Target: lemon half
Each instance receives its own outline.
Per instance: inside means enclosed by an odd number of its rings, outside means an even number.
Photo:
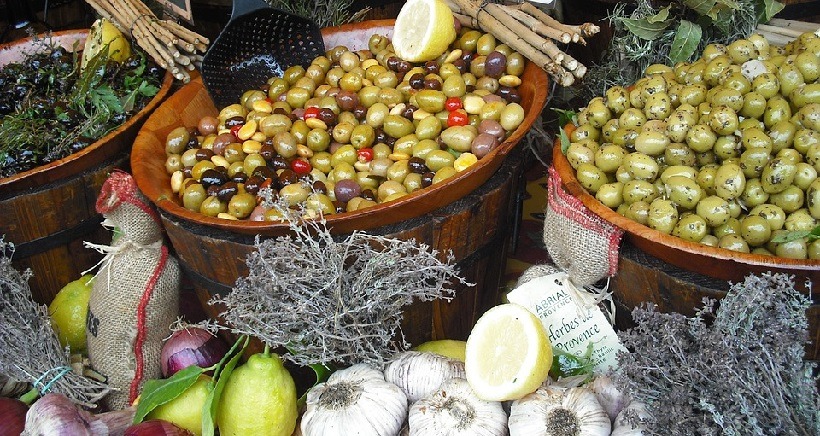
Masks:
[[[394,33],[392,41],[396,55],[401,59],[411,62],[421,62],[435,59],[444,53],[457,36],[454,25],[454,16],[449,7],[442,0],[408,0],[402,7],[395,22]]]
[[[542,323],[535,315],[522,306],[515,304],[504,304],[491,308],[476,322],[467,341],[466,347],[465,364],[466,378],[478,397],[487,401],[504,401],[518,399],[534,391],[547,379],[552,360],[552,348]]]

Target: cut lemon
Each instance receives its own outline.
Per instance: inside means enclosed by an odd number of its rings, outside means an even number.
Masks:
[[[466,378],[478,397],[487,401],[504,401],[518,399],[534,391],[547,379],[552,360],[552,348],[542,323],[536,316],[522,306],[515,304],[503,304],[491,308],[476,322],[467,341],[465,361]]]
[[[395,22],[392,42],[397,56],[402,59],[411,62],[421,62],[435,59],[444,53],[456,37],[453,14],[449,7],[441,0],[408,0],[402,7]]]

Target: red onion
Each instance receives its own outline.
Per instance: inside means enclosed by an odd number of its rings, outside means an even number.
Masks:
[[[169,377],[175,373],[191,365],[195,365],[205,368],[213,365],[220,361],[229,349],[223,340],[204,329],[197,327],[187,327],[174,333],[162,347],[160,359],[162,373],[164,377]]]
[[[149,420],[128,427],[125,431],[124,436],[194,436],[191,432],[166,421],[157,419]]]
[[[24,402],[11,398],[0,398],[0,430],[0,436],[19,436],[23,431],[25,424],[25,418],[28,407]]]

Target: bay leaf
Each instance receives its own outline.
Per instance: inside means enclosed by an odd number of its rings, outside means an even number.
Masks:
[[[700,26],[687,20],[681,20],[676,31],[670,50],[669,57],[672,64],[689,60],[698,48],[702,37],[702,30]]]
[[[648,17],[636,19],[630,18],[620,19],[623,23],[632,34],[642,39],[650,41],[654,40],[661,36],[671,23],[671,19],[650,22]]]
[[[683,0],[683,4],[689,8],[695,11],[701,15],[707,15],[717,3],[717,0]]]
[[[242,357],[243,353],[249,342],[249,337],[243,335],[237,340],[232,348],[225,356],[233,356],[227,361],[223,358],[220,362],[219,372],[215,372],[215,382],[203,406],[202,423],[202,436],[213,436],[215,433],[215,421],[219,402],[225,386],[230,376]],[[241,348],[238,347],[241,342]]]
[[[206,369],[193,365],[191,365],[177,372],[167,379],[154,379],[148,380],[144,383],[134,419],[134,424],[142,422],[147,415],[157,407],[167,403],[176,398],[193,385],[204,372],[210,368]]]
[[[760,23],[766,23],[770,21],[775,15],[784,9],[785,5],[777,0],[762,0],[763,6],[760,17],[757,18]]]

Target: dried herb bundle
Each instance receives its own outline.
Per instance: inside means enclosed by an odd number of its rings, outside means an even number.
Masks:
[[[380,365],[397,351],[408,347],[401,334],[402,309],[416,298],[425,301],[441,298],[451,298],[453,291],[445,286],[456,280],[465,283],[452,264],[453,258],[450,254],[445,262],[438,260],[436,251],[423,244],[356,232],[339,241],[333,239],[323,220],[305,220],[301,226],[291,219],[292,235],[256,242],[256,250],[247,258],[250,276],[238,280],[232,292],[223,297],[215,297],[210,304],[223,304],[227,308],[221,315],[234,333],[255,336],[272,347],[286,346],[291,353],[284,357],[299,365],[321,364],[346,365],[363,362]]]
[[[661,314],[650,307],[634,309],[633,317],[638,326],[618,335],[632,353],[622,355],[613,379],[619,389],[647,405],[652,419],[645,424],[649,434],[678,435],[820,435],[820,396],[813,371],[817,365],[803,361],[808,334],[806,312],[811,302],[794,289],[793,278],[784,274],[764,274],[747,277],[743,283],[734,284],[716,311],[714,300],[704,299],[704,307],[692,319],[679,314]]]
[[[351,10],[354,0],[314,0],[310,1],[298,0],[265,0],[272,6],[293,14],[312,20],[321,28],[340,25],[353,22],[360,21],[367,10],[364,10],[354,13]]]
[[[52,328],[47,307],[32,301],[30,289],[27,282],[31,275],[30,270],[22,274],[11,265],[11,257],[14,251],[13,246],[0,238],[0,372],[13,379],[29,381],[43,394],[47,392],[61,393],[79,405],[91,408],[96,407],[95,403],[109,392],[109,387],[105,384],[76,373],[71,369],[70,351],[62,347]]]

